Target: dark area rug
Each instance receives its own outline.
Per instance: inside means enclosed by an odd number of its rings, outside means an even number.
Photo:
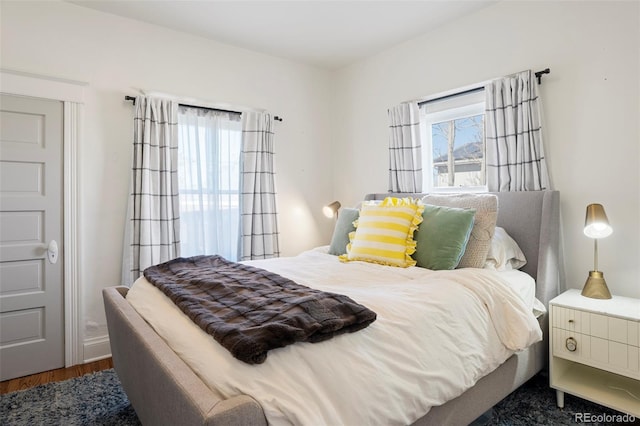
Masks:
[[[4,426],[41,425],[141,425],[122,388],[114,370],[110,369],[61,382],[45,384],[27,390],[14,392],[0,396],[0,424]],[[640,424],[638,420],[632,423],[623,423],[614,421],[621,413],[567,394],[565,398],[565,409],[558,409],[555,403],[555,391],[549,388],[547,376],[539,374],[506,398],[474,424],[507,426],[530,425],[593,425]],[[590,421],[584,421],[587,415]]]
[[[483,424],[501,426],[552,425],[640,425],[640,421],[630,416],[623,418],[624,414],[608,408],[565,393],[565,406],[562,410],[556,406],[556,391],[550,387],[547,374],[540,373],[504,399],[491,410],[491,418]],[[630,421],[616,421],[618,420],[632,420]]]
[[[49,425],[141,425],[129,401],[121,387],[120,382],[114,370],[110,369],[59,382],[50,383],[0,396],[0,424],[4,426]]]

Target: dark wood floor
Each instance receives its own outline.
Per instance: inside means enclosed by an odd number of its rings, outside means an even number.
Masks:
[[[51,382],[61,381],[91,373],[112,368],[113,364],[111,358],[107,358],[102,360],[80,365],[48,371],[28,376],[22,377],[0,382],[0,394],[4,394],[15,391],[27,389],[32,387]]]

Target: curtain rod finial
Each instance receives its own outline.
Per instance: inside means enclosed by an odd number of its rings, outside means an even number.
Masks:
[[[542,75],[545,74],[550,74],[550,68],[546,68],[546,69],[539,71],[535,72],[535,75],[539,84],[543,83],[542,82]]]

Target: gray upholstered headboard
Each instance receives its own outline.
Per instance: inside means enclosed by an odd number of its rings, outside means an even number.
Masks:
[[[559,241],[560,234],[559,223],[559,191],[523,191],[521,192],[504,192],[494,193],[498,198],[498,213],[497,226],[503,227],[517,242],[525,255],[527,263],[522,269],[537,280],[536,297],[546,305],[554,297],[563,289]],[[427,194],[407,193],[376,193],[366,195],[365,200],[380,200],[387,196],[410,197],[421,197]]]

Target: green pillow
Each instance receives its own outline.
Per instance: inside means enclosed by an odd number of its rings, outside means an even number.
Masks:
[[[332,238],[329,250],[329,254],[336,255],[341,255],[346,254],[346,247],[349,243],[349,233],[354,232],[356,228],[352,223],[359,218],[359,210],[354,208],[341,208],[339,211]]]
[[[465,251],[474,223],[475,209],[465,209],[430,205],[425,203],[425,209],[423,213],[423,221],[420,225],[414,237],[417,244],[416,250],[413,256],[418,266],[434,270],[450,270],[457,267]]]

